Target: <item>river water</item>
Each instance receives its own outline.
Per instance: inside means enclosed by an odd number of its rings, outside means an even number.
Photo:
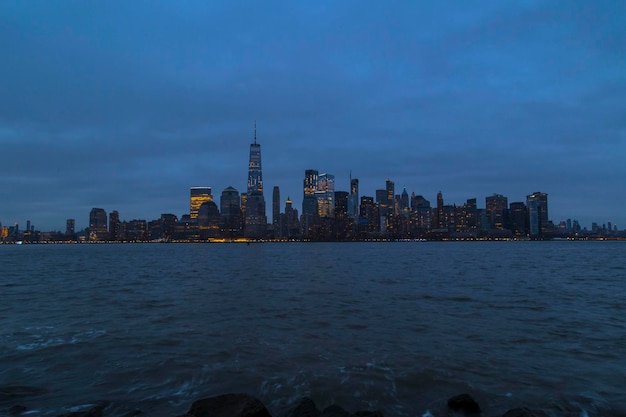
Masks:
[[[275,415],[287,404],[308,395],[322,408],[334,402],[349,410],[379,408],[388,416],[446,416],[446,398],[468,392],[480,402],[485,416],[501,416],[507,409],[526,406],[556,416],[622,416],[626,414],[626,242],[399,242],[387,243],[140,244],[0,245],[0,416],[14,405],[26,406],[31,415],[57,415],[103,401],[111,402],[105,416],[121,416],[136,409],[151,417],[182,415],[195,399],[231,392],[246,392],[261,399]]]

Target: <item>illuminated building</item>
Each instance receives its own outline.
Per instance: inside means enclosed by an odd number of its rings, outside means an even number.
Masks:
[[[333,217],[335,208],[335,179],[334,175],[324,173],[319,175],[317,191],[314,193],[317,200],[318,217]]]
[[[300,226],[298,218],[298,210],[293,208],[292,204],[292,200],[288,197],[285,203],[284,216],[285,220],[284,225],[285,232],[282,237],[291,238],[295,238],[300,236]]]
[[[309,215],[312,216],[318,216],[317,202],[315,194],[318,189],[318,178],[319,174],[317,170],[310,169],[305,171],[305,175],[303,187],[303,193],[302,214],[305,216]]]
[[[386,181],[386,207],[387,211],[386,215],[395,214],[394,205],[395,187],[394,182],[388,179]]]
[[[231,186],[225,188],[222,192],[220,200],[220,211],[222,231],[225,237],[237,237],[241,236],[242,228],[242,215],[239,192]]]
[[[278,186],[274,186],[272,196],[272,223],[274,227],[274,232],[276,237],[281,237],[280,216],[280,191]]]
[[[221,217],[217,205],[213,201],[202,203],[199,209],[197,218],[199,235],[201,240],[218,237],[220,236],[220,225]]]
[[[413,229],[417,235],[421,235],[431,229],[432,213],[430,202],[420,195],[415,196],[414,192],[411,197],[411,203],[412,221]]]
[[[160,226],[161,238],[167,240],[172,239],[174,236],[176,228],[176,224],[178,220],[177,216],[173,214],[165,213],[166,214],[161,214],[160,219]]]
[[[505,225],[506,219],[506,213],[508,206],[508,200],[505,196],[498,194],[494,194],[491,196],[486,197],[486,211],[491,229],[503,229]]]
[[[122,236],[120,236],[120,227],[121,225],[118,211],[112,211],[109,216],[109,239],[113,241],[121,240]]]
[[[257,239],[265,237],[267,227],[266,206],[263,194],[262,167],[261,162],[261,148],[256,139],[256,124],[255,122],[254,141],[250,146],[250,150],[248,170],[248,189],[247,198],[245,206],[245,221],[244,236],[250,238]]]
[[[250,146],[248,173],[247,193],[249,195],[255,192],[263,194],[262,166],[261,163],[261,149],[260,144],[257,143],[256,132],[256,123],[255,121],[254,138],[254,142]]]
[[[359,180],[350,176],[350,190],[347,205],[348,203],[347,213],[348,217],[354,222],[358,221],[359,213]]]
[[[107,214],[105,210],[101,208],[93,208],[90,212],[89,219],[89,240],[97,241],[100,240],[105,240],[108,238],[107,223]]]
[[[529,231],[530,237],[541,237],[548,231],[548,197],[546,193],[536,192],[527,196],[527,204],[529,220]]]
[[[198,211],[201,205],[206,202],[213,201],[212,192],[211,187],[192,187],[190,190],[190,219],[196,219],[198,215]]]

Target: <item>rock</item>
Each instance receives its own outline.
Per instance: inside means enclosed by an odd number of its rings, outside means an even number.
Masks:
[[[539,417],[539,414],[537,414],[531,410],[527,408],[515,408],[517,409],[512,409],[507,411],[503,416],[504,417]]]
[[[193,403],[187,414],[196,417],[271,417],[270,413],[261,401],[249,395],[241,393],[235,394],[227,394],[198,400]]]
[[[341,407],[333,404],[327,407],[322,411],[321,416],[322,417],[353,417],[355,416],[351,413],[350,413]]]
[[[467,415],[473,415],[481,413],[480,405],[468,394],[462,394],[451,398],[448,401],[448,406],[452,411],[456,412],[460,412]]]
[[[321,412],[317,407],[315,403],[308,397],[304,397],[296,403],[285,410],[281,415],[281,417],[320,417]]]

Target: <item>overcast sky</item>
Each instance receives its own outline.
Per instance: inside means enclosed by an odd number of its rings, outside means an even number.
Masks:
[[[91,207],[118,210],[122,220],[158,218],[162,213],[186,214],[189,210],[189,187],[210,185],[217,196],[229,185],[245,192],[248,156],[256,119],[258,141],[261,145],[267,210],[271,217],[271,187],[279,185],[283,202],[289,195],[300,212],[305,168],[336,175],[336,190],[349,190],[349,173],[360,180],[360,195],[372,195],[391,178],[398,194],[405,188],[434,202],[440,189],[446,204],[460,204],[475,196],[480,208],[492,193],[507,195],[509,202],[524,201],[527,195],[538,190],[549,194],[549,217],[554,221],[577,218],[583,226],[610,221],[626,229],[626,3],[619,1],[528,1],[520,2],[319,1],[39,1],[3,0],[0,4],[0,221],[4,226],[30,219],[38,230],[64,230],[66,218],[75,218],[77,230],[86,227]]]

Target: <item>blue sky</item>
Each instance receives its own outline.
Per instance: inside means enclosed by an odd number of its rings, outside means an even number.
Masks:
[[[626,229],[626,3],[611,1],[550,1],[504,2],[322,1],[310,2],[178,1],[36,1],[6,0],[0,3],[0,221],[4,225],[30,220],[40,230],[63,230],[66,218],[76,218],[77,228],[86,228],[91,207],[118,210],[122,219],[156,219],[162,213],[187,214],[190,186],[211,186],[216,195],[229,186],[245,191],[248,153],[256,120],[268,204],[274,184],[300,209],[305,168],[335,174],[337,190],[348,190],[350,170],[360,181],[360,195],[371,195],[391,178],[399,194],[403,187],[434,202],[440,189],[447,204],[460,204],[475,196],[484,208],[484,198],[496,192],[518,202],[534,191],[548,192],[551,220],[578,219],[583,226],[610,221]]]

